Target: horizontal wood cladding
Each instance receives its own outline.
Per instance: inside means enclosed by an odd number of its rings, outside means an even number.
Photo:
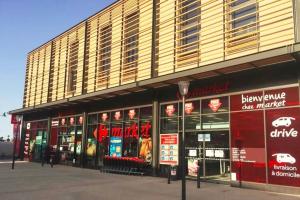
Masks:
[[[151,78],[165,75],[188,69],[200,67],[215,63],[288,45],[295,43],[294,16],[293,0],[249,0],[245,1],[233,0],[156,0],[155,2],[146,0],[120,0],[111,6],[89,18],[28,54],[26,66],[26,75],[24,89],[23,107],[29,107],[97,91]],[[152,15],[155,9],[155,16]]]

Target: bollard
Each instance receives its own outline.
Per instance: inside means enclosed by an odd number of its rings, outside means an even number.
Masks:
[[[168,172],[168,184],[170,184],[171,174],[171,165],[169,165]]]
[[[200,160],[198,160],[198,164],[197,177],[197,188],[200,188]]]

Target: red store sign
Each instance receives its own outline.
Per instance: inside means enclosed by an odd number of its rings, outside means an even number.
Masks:
[[[124,138],[133,138],[137,139],[139,138],[138,125],[135,123],[134,123],[130,125],[132,126],[126,127],[125,128],[123,132],[123,129],[120,127],[115,127],[111,128],[111,136],[116,137],[123,137],[124,135]],[[105,138],[109,136],[109,130],[106,125],[100,124],[97,129],[95,129],[93,133],[94,137],[98,139],[99,142],[101,143]],[[151,123],[149,122],[142,124],[140,130],[140,134],[141,138],[150,138],[151,136]],[[98,137],[97,138],[97,133],[98,133]]]
[[[216,83],[208,86],[196,88],[195,89],[191,89],[186,96],[187,100],[189,98],[194,98],[199,97],[206,96],[214,94],[220,94],[226,92],[228,92],[230,83],[227,81],[228,82],[220,83]],[[178,99],[182,99],[181,94],[180,96],[179,90],[176,95]]]
[[[250,110],[264,109],[264,108],[268,109],[269,108],[277,108],[289,106],[299,105],[299,88],[297,87],[292,87],[290,88],[285,88],[273,90],[266,90],[264,94],[263,91],[254,92],[250,93],[246,93],[237,95],[232,95],[231,98],[231,111]]]

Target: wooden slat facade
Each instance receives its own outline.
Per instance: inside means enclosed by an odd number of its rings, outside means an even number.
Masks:
[[[154,5],[153,1],[141,0],[120,0],[111,6],[89,18],[28,54],[26,68],[26,75],[24,91],[23,107],[33,106],[101,90],[172,73],[188,69],[195,68],[243,56],[290,45],[295,43],[294,18],[293,0],[250,0],[240,3],[236,0],[156,0]],[[125,65],[126,60],[125,47],[128,48],[128,30],[131,24],[126,24],[126,17],[135,12],[138,22],[138,26],[135,30],[138,40],[136,48],[137,52],[136,70],[129,69]],[[76,69],[76,84],[73,91],[69,91],[70,61],[74,60],[70,56],[70,47],[76,40],[78,43],[76,59],[78,63],[72,69]],[[192,21],[191,25],[198,28],[197,33],[189,33],[186,23]],[[239,18],[234,15],[245,8],[252,8],[245,15]],[[126,71],[130,70],[131,75],[124,79]],[[106,37],[108,41],[107,45],[102,45]],[[157,13],[153,16],[153,4]],[[152,27],[154,18],[157,27]],[[192,16],[196,9],[198,16]],[[151,40],[155,34],[155,43]],[[153,59],[152,51],[156,51]],[[111,59],[106,59],[109,54]],[[246,17],[243,23],[242,17]],[[106,56],[101,55],[105,52]]]

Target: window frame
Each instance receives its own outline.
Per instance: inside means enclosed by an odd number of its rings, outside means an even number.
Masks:
[[[76,92],[77,78],[78,63],[79,45],[79,40],[75,39],[77,40],[72,41],[69,46],[68,66],[68,73],[67,90],[67,94],[74,94],[75,90]]]
[[[139,57],[138,52],[139,54],[139,31],[140,15],[139,10],[136,10],[132,12],[127,14],[124,18],[123,25],[124,30],[123,31],[123,57],[122,78],[122,82],[133,81],[135,81],[137,77],[138,57]]]
[[[101,27],[100,27],[98,35],[99,36],[98,51],[98,60],[97,65],[98,69],[97,74],[97,87],[108,87],[109,83],[110,74],[111,66],[111,60],[112,40],[112,24],[110,21],[109,23]]]
[[[227,23],[226,21],[227,28],[225,32],[226,52],[227,55],[238,53],[249,50],[257,48],[259,41],[259,15],[258,11],[259,9],[257,0],[226,0],[227,19]],[[237,27],[237,23],[241,23]],[[232,5],[237,3],[237,5]]]

